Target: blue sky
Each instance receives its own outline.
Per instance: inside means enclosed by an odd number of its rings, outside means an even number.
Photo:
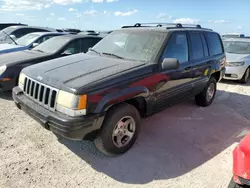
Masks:
[[[209,0],[205,1],[201,0],[194,0],[190,1],[186,0],[0,0],[0,22],[19,22],[26,23],[30,25],[36,25],[60,28],[73,28],[88,29],[107,30],[120,28],[123,25],[130,25],[139,22],[175,22],[200,24],[204,27],[211,28],[221,33],[232,32],[238,32],[250,35],[250,26],[249,22],[250,12],[250,0]]]

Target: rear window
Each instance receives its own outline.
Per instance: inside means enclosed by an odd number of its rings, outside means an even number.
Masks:
[[[213,55],[217,55],[223,53],[223,49],[221,41],[219,35],[216,33],[208,33],[210,32],[206,33],[206,36],[208,44],[209,52],[211,56]]]

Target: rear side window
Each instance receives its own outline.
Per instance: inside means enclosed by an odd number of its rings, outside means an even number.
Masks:
[[[206,37],[208,44],[209,52],[211,56],[213,55],[217,55],[223,53],[223,49],[219,35],[216,33],[208,33],[210,32],[206,33]]]
[[[193,60],[197,60],[203,58],[204,58],[204,54],[202,40],[200,34],[201,33],[195,32],[190,32],[191,48],[191,59]]]
[[[174,33],[169,40],[167,46],[164,51],[162,56],[162,60],[165,58],[176,58],[180,63],[187,62],[188,60],[188,45],[186,33]]]

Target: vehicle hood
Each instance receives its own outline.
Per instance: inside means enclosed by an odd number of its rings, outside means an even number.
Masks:
[[[4,65],[5,63],[8,66],[14,65],[20,63],[42,57],[47,56],[48,54],[35,51],[30,50],[26,50],[24,51],[20,51],[11,53],[1,54],[0,57],[0,66]]]
[[[250,54],[240,54],[226,53],[226,56],[227,62],[233,62],[244,61],[246,59],[250,59]]]
[[[21,51],[26,49],[28,48],[23,46],[11,44],[0,44],[0,54],[5,53],[13,52],[17,51]]]
[[[56,59],[44,62],[24,69],[23,73],[32,78],[59,89],[68,88],[74,92],[78,89],[93,83],[102,80],[104,80],[119,73],[127,71],[143,65],[145,64],[141,62],[126,61],[114,58],[101,56],[94,56],[86,54],[78,54],[70,56]]]

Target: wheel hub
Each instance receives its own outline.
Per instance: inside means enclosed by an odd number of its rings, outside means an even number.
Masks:
[[[112,138],[113,143],[116,147],[120,148],[126,146],[130,141],[133,137],[135,132],[135,121],[132,117],[128,116],[127,116],[125,117],[124,117],[120,120],[118,122],[115,127],[113,131]]]
[[[215,89],[215,84],[214,83],[210,83],[209,88],[208,86],[206,97],[207,101],[209,101],[214,97]]]

